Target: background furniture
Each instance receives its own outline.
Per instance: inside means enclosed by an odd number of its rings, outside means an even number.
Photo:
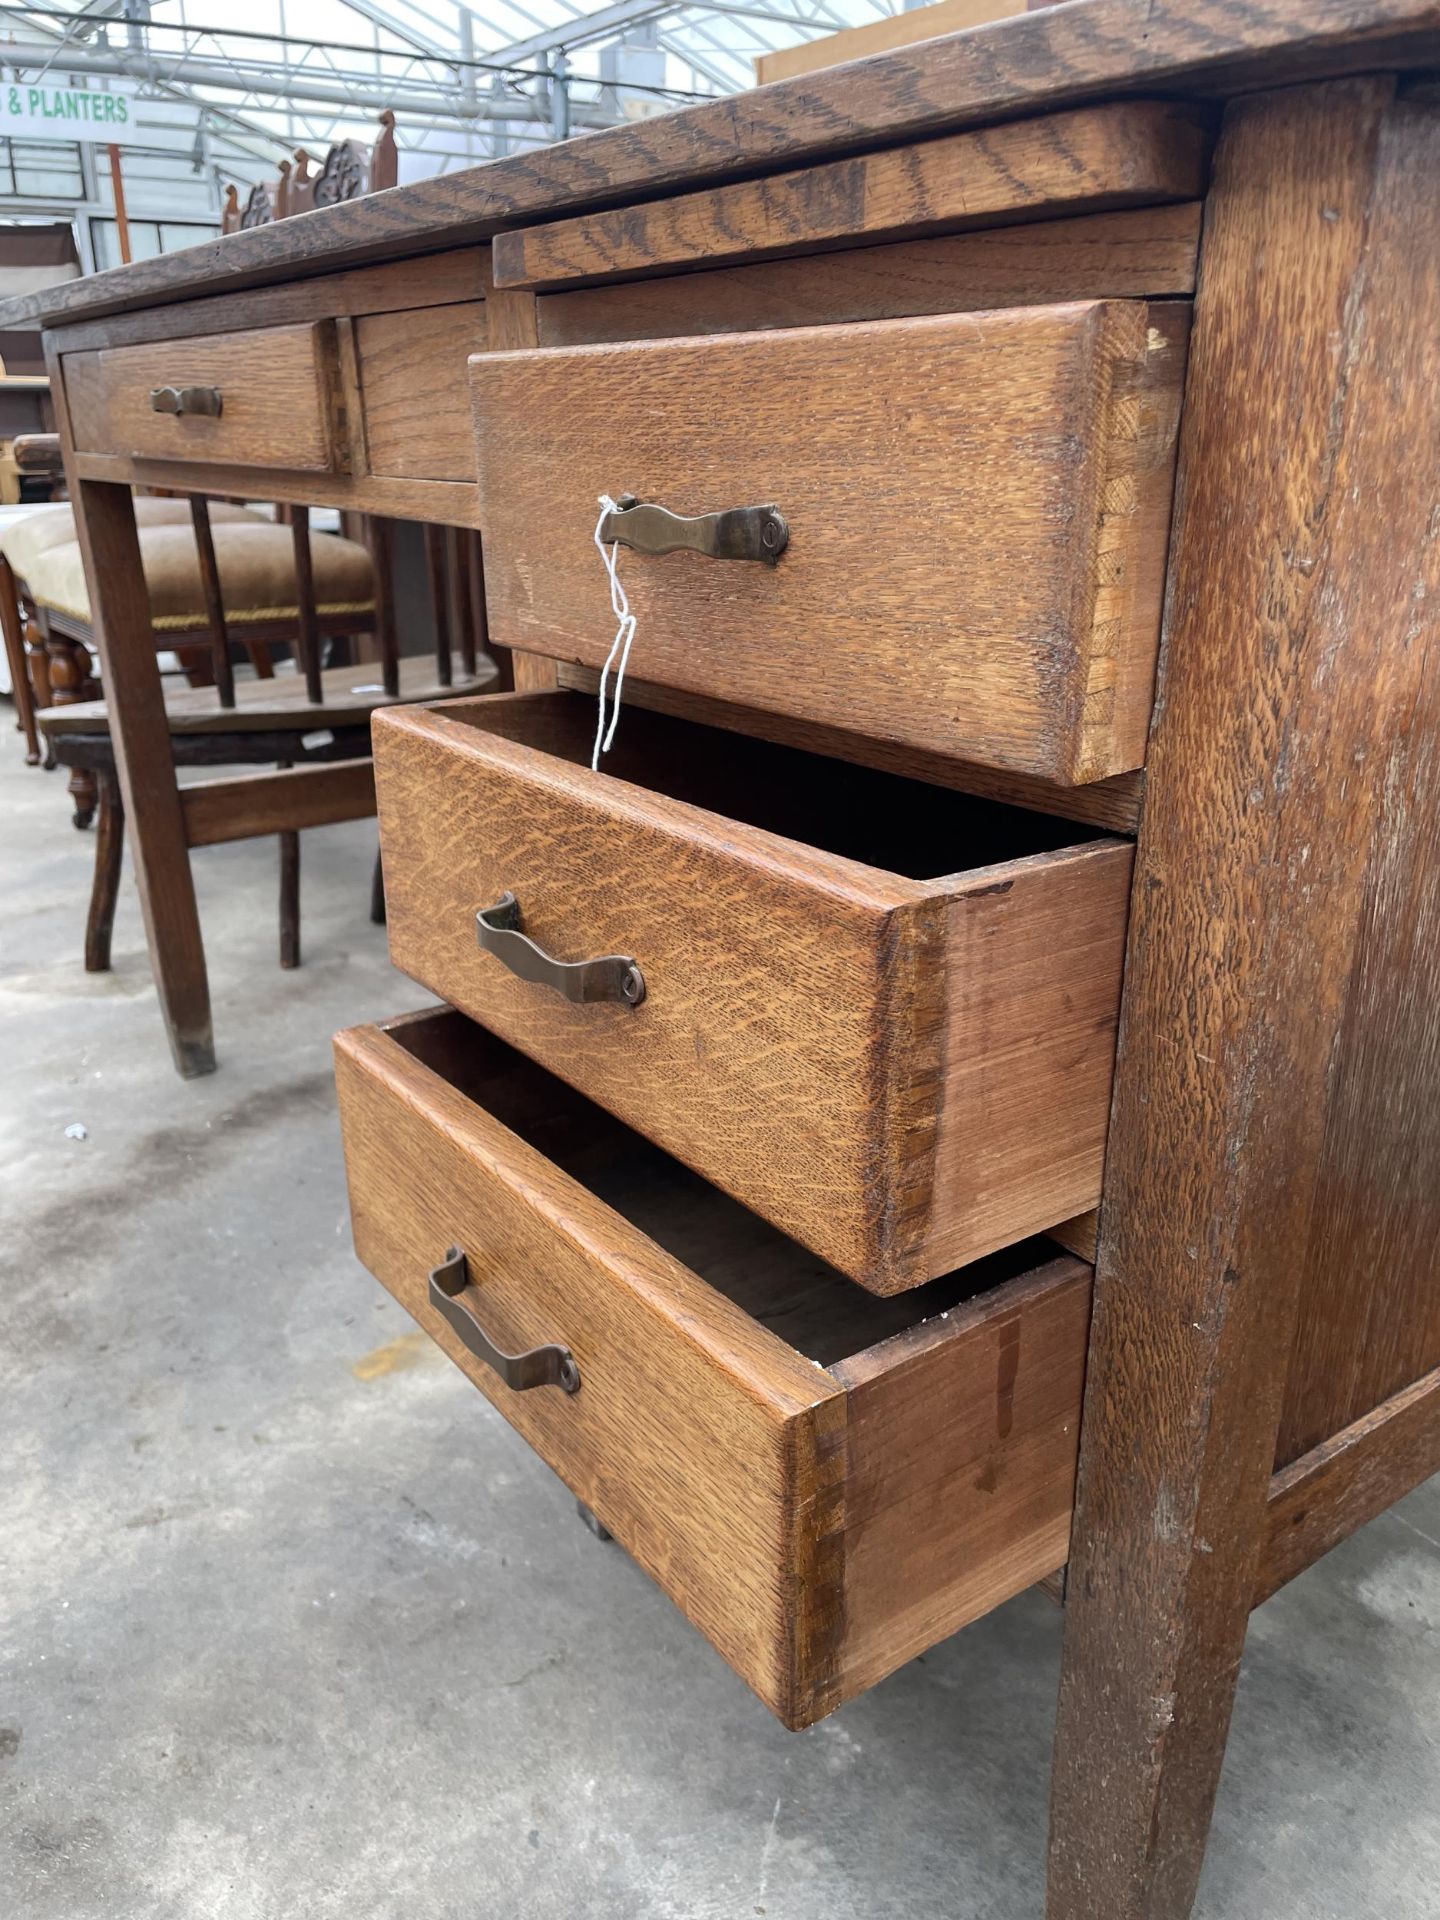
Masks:
[[[53,432],[54,423],[39,327],[34,325],[0,330],[0,506],[50,498],[53,483],[50,474],[20,472],[12,448],[16,437]],[[69,223],[0,224],[0,284],[9,295],[37,292],[78,276],[80,270],[74,235]]]
[[[26,735],[28,763],[38,765],[41,755],[35,708],[96,698],[100,691],[93,667],[94,638],[73,510],[59,503],[35,511],[0,529],[0,611],[17,705],[17,722]],[[210,660],[209,628],[191,532],[186,545],[168,540],[163,588],[157,578],[157,554],[146,574],[169,604],[162,623],[176,632],[177,647],[188,655],[192,675]],[[142,529],[142,546],[153,545],[150,529],[192,528],[192,512],[188,501],[145,497],[136,501],[137,526]],[[77,826],[87,826],[95,805],[93,785],[87,780],[71,786]],[[221,525],[261,519],[252,510],[216,502],[209,515]],[[175,591],[194,573],[190,608],[175,612]],[[185,647],[186,620],[201,642],[194,652]],[[251,662],[270,672],[269,655],[256,650]]]
[[[153,628],[180,658],[187,685],[166,698],[174,766],[348,764],[346,778],[335,783],[335,804],[365,808],[370,798],[368,715],[388,697],[437,698],[456,678],[443,596],[434,611],[445,667],[397,659],[392,609],[377,617],[376,571],[364,546],[325,534],[310,536],[308,508],[290,508],[288,527],[247,509],[193,495],[187,500],[140,498],[134,505]],[[59,506],[29,517],[0,540],[0,604],[8,636],[29,629],[36,643],[20,665],[37,684],[49,763],[69,766],[80,827],[98,811],[95,874],[85,940],[86,971],[107,971],[123,849],[123,818],[107,707],[88,665],[94,634],[72,513]],[[211,838],[230,839],[268,830],[265,802],[255,825],[253,779],[230,780],[208,791]],[[299,832],[281,827],[280,956],[284,968],[299,965]],[[378,633],[379,665],[323,666],[325,647],[371,629]],[[495,676],[490,662],[477,662],[474,629],[467,624],[460,634],[458,685],[473,692]],[[294,647],[298,672],[276,677],[270,651],[277,646]],[[242,645],[257,678],[236,681],[231,654]],[[383,922],[385,898],[377,861],[371,916]],[[382,531],[381,575],[389,592],[388,534]]]
[[[556,921],[589,907],[601,971],[622,1000],[572,1005],[503,970],[525,918],[407,857],[389,878],[416,965],[478,996],[506,1039],[443,1013],[348,1036],[340,1056],[359,1244],[419,1318],[788,1720],[814,1717],[923,1641],[1070,1554],[1051,1846],[1051,1920],[1181,1920],[1195,1888],[1250,1607],[1440,1465],[1434,756],[1440,156],[1436,20],[1411,0],[1249,8],[1082,0],[758,93],[429,184],[224,243],[103,277],[44,303],[164,1012],[182,1071],[214,1064],[186,851],[196,818],[156,767],[166,733],[128,489],[132,480],[249,493],[483,527],[495,639],[517,644],[526,556],[539,586],[595,529],[552,514],[486,527],[504,479],[472,436],[467,356],[515,353],[475,379],[495,411],[527,348],[737,336],[758,434],[706,437],[736,401],[676,349],[664,398],[687,398],[696,513],[778,497],[703,484],[745,477],[745,445],[818,442],[840,404],[874,404],[868,383],[797,393],[768,379],[776,325],[857,326],[917,316],[1012,310],[1054,308],[1038,424],[1092,385],[1057,380],[1088,304],[1193,302],[1163,636],[1137,618],[1106,565],[1075,587],[1091,673],[1038,676],[1010,653],[960,757],[897,733],[944,719],[912,700],[877,734],[857,692],[842,720],[795,711],[820,682],[754,665],[744,700],[682,683],[702,664],[674,642],[671,575],[621,552],[641,620],[617,753],[653,747],[647,781],[590,776],[571,712],[592,714],[593,666],[516,652],[517,699],[381,722],[404,848],[449,827],[458,768],[522,849],[521,816],[494,804],[530,785],[596,849],[686,849],[684,901],[659,884],[634,921],[661,963],[620,941],[631,900],[602,885],[543,904]],[[746,959],[730,1023],[784,1087],[786,1045],[808,1060],[819,997],[803,988],[843,935],[852,980],[879,978],[927,1051],[913,1073],[879,1028],[844,1086],[892,1104],[898,1232],[936,1220],[939,1136],[923,1100],[946,1026],[938,955],[972,923],[1003,927],[1020,875],[942,872],[969,905],[934,900],[935,883],[717,812],[698,784],[728,733],[740,765],[775,751],[852,761],[896,781],[888,831],[938,786],[1136,841],[1093,1297],[1083,1260],[1023,1247],[939,1314],[806,1267],[645,1132],[683,1126],[682,1089],[708,1089],[698,1048],[644,1128],[618,1117],[622,1034],[638,1057],[673,1029],[680,920],[707,915],[708,955]],[[865,549],[854,503],[885,509],[884,471],[808,490],[793,458],[791,572],[679,557],[712,614],[773,595],[795,648],[793,581],[844,531],[874,607],[897,576],[915,609],[928,493]],[[1142,492],[1164,540],[1166,512],[1139,469],[1066,471],[1046,508],[1132,529]],[[160,378],[227,379],[242,376],[226,422],[154,423],[130,404]],[[1130,771],[1055,753],[1133,738],[1110,696],[1136,697],[1160,636],[1159,697]],[[848,1306],[840,1351],[773,1324],[782,1288]],[[758,996],[757,901],[801,942],[781,998]],[[688,1440],[701,1411],[714,1422],[650,1504],[651,1408]],[[1025,1001],[1055,983],[1043,941],[1031,973],[973,973],[1026,1036]],[[283,410],[242,378],[257,328],[289,367]],[[993,437],[987,461],[1048,459],[1038,429]],[[426,890],[455,887],[468,911],[419,935]],[[1141,438],[1170,386],[1112,395]],[[796,1107],[796,1192],[827,1166]],[[552,1384],[518,1393],[501,1379],[527,1350]],[[457,1226],[455,1254],[436,1241],[438,1192]],[[548,357],[578,410],[591,392]],[[669,677],[646,677],[647,630]]]
[[[350,139],[331,146],[317,175],[310,172],[310,154],[303,148],[297,150],[293,161],[280,162],[277,180],[257,182],[250,187],[242,207],[239,190],[234,184],[227,186],[222,216],[222,232],[227,233],[269,224],[320,207],[334,205],[397,185],[398,169],[394,113],[386,108],[380,115],[378,137],[370,148]]]

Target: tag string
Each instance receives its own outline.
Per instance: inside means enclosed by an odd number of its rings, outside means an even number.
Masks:
[[[593,536],[609,580],[612,611],[617,621],[616,633],[600,676],[597,726],[591,764],[592,771],[598,771],[601,755],[611,748],[619,718],[624,677],[636,628],[636,616],[631,612],[627,596],[618,576],[618,541],[607,547],[600,536],[606,516],[615,509],[615,503],[607,493],[599,496],[600,513]],[[607,731],[607,690],[609,675],[618,658],[618,664]]]

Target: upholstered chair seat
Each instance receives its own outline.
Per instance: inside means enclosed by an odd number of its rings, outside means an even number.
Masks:
[[[296,619],[299,610],[292,529],[252,515],[231,519],[217,506],[211,509],[212,533],[225,618],[231,628]],[[205,627],[207,618],[198,549],[187,507],[184,524],[142,524],[139,539],[155,631],[181,632]],[[374,577],[370,554],[362,545],[336,535],[314,534],[310,539],[316,612],[321,619],[370,615],[374,605]],[[80,547],[74,539],[35,551],[22,568],[12,559],[37,608],[89,625],[90,603]]]
[[[77,538],[73,509],[62,503],[30,512],[0,531],[0,552],[20,579],[27,580],[36,557],[56,547],[74,544]],[[187,500],[137,496],[134,502],[137,525],[143,530],[159,526],[192,527],[191,509]],[[266,517],[246,507],[213,501],[209,508],[212,525],[239,522],[264,523]]]

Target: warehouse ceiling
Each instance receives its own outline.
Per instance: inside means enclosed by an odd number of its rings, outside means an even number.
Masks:
[[[258,178],[297,145],[317,154],[342,137],[369,138],[381,108],[396,113],[403,182],[739,90],[753,84],[756,56],[903,10],[901,0],[618,0],[588,7],[571,0],[489,0],[478,9],[444,0],[255,0],[241,9],[231,0],[47,0],[39,6],[0,4],[0,63],[20,79],[134,85],[158,100],[193,106],[205,159],[230,178]]]

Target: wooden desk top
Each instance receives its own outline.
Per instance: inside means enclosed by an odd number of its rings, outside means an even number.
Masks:
[[[705,104],[653,121],[620,127],[229,236],[0,303],[0,328],[73,321],[473,244],[509,225],[760,172],[1138,90],[1215,97],[1327,75],[1440,64],[1440,0],[1075,0]]]

